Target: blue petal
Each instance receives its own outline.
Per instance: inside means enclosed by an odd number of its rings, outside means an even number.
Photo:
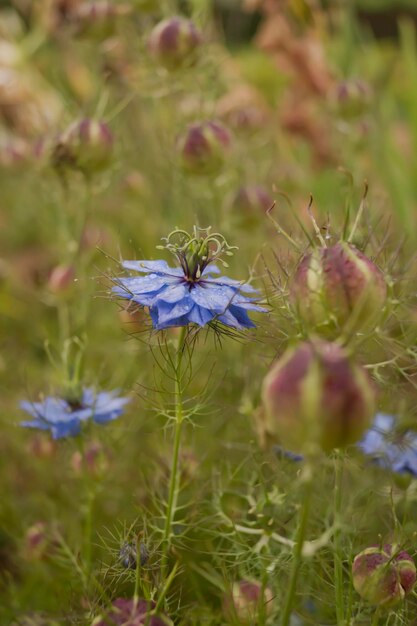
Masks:
[[[236,287],[240,291],[247,293],[260,293],[256,289],[246,282],[240,281],[223,276],[217,278],[210,278],[204,281],[210,284],[222,285],[232,287]]]
[[[189,324],[189,316],[185,315],[172,319],[167,322],[159,322],[158,312],[157,307],[150,309],[150,313],[152,321],[153,327],[157,330],[161,330],[172,327],[185,326]]]
[[[190,291],[188,286],[185,282],[181,282],[174,285],[168,287],[160,292],[157,299],[163,301],[167,303],[174,303],[180,301],[189,295]]]
[[[154,308],[157,308],[158,314],[158,325],[164,325],[172,321],[173,319],[178,318],[185,316],[189,313],[192,308],[194,303],[192,301],[189,297],[187,297],[174,304],[168,303],[158,300],[156,303]]]
[[[201,274],[202,278],[203,276],[207,276],[213,274],[219,274],[222,272],[216,264],[209,264],[203,271]]]
[[[32,421],[24,421],[20,423],[20,426],[27,428],[34,428],[42,430],[48,430],[50,429],[50,425],[46,422],[41,420],[42,419],[36,419]]]
[[[143,273],[151,273],[153,272],[159,274],[175,276],[183,276],[183,272],[182,268],[173,268],[169,266],[165,260],[139,260],[135,261],[134,260],[130,261],[123,261],[121,265],[125,269],[137,271]]]
[[[215,317],[215,313],[205,308],[194,305],[190,312],[188,316],[189,321],[197,324],[202,327],[211,321]]]
[[[241,327],[248,328],[253,328],[257,326],[254,323],[249,317],[245,309],[235,305],[231,305],[229,310],[234,316],[238,321]]]
[[[123,411],[122,409],[115,409],[113,410],[104,410],[98,413],[95,413],[93,417],[94,422],[98,424],[105,424],[111,421],[116,419],[122,415]]]
[[[200,306],[213,311],[215,313],[224,313],[237,293],[235,289],[222,285],[216,285],[204,286],[204,282],[202,285],[197,284],[190,292],[190,296],[195,303]]]
[[[250,319],[246,313],[241,309],[236,310],[235,311],[236,307],[230,306],[223,314],[218,317],[218,321],[226,325],[237,329],[250,328],[256,327],[255,325]]]
[[[151,274],[147,276],[119,278],[116,279],[116,289],[120,286],[131,294],[144,294],[155,292],[172,284],[178,284],[178,278],[176,277],[161,276],[156,274]]]
[[[268,309],[262,306],[255,303],[252,299],[248,299],[241,296],[237,296],[233,303],[234,306],[238,306],[246,310],[263,312],[267,312],[269,310]]]
[[[58,439],[63,438],[69,436],[74,436],[78,435],[81,429],[80,421],[76,420],[71,420],[70,422],[64,423],[58,423],[51,426],[51,431],[53,439]]]

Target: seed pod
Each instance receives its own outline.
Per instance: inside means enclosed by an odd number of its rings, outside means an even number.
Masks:
[[[192,21],[179,16],[175,16],[164,20],[155,26],[149,38],[148,43],[149,50],[154,59],[161,65],[171,71],[178,69],[181,67],[192,65],[196,59],[196,51],[202,42],[202,36]]]
[[[240,623],[249,624],[253,624],[258,615],[264,614],[266,616],[270,614],[273,608],[272,600],[273,596],[272,590],[268,587],[263,589],[261,584],[257,581],[243,580],[233,583],[231,593],[226,595],[224,601],[224,605],[225,613],[232,618],[238,618]]]
[[[193,174],[200,175],[205,175],[218,173],[224,162],[230,145],[231,139],[229,131],[222,125],[214,121],[206,121],[206,122],[191,124],[187,129],[184,135],[178,139],[177,148],[179,153],[181,164],[184,170]]]
[[[58,139],[54,148],[52,158],[54,166],[58,169],[77,169],[83,172],[87,176],[94,174],[106,168],[109,164],[111,160],[113,149],[113,136],[108,126],[104,122],[90,119],[83,119],[85,120],[75,122],[65,131],[61,135]]]
[[[340,82],[337,86],[334,99],[338,113],[343,117],[349,119],[359,117],[366,113],[370,106],[372,98],[372,90],[369,84],[360,79],[355,78]]]
[[[48,288],[54,293],[58,295],[67,292],[69,288],[73,285],[75,276],[75,268],[71,265],[58,265],[51,271],[48,282]]]
[[[30,560],[39,560],[45,557],[49,542],[47,528],[46,524],[43,522],[37,522],[28,528],[25,537],[25,557]]]
[[[317,340],[302,343],[294,348],[288,349],[272,368],[264,379],[262,393],[264,411],[259,414],[261,432],[275,443],[279,443],[286,449],[296,452],[314,452],[318,447],[327,453],[335,448],[343,448],[359,440],[375,413],[375,392],[367,371],[360,366],[352,362],[342,347],[337,344]]]
[[[334,245],[316,249],[308,253],[301,259],[290,287],[290,300],[303,322],[311,327],[332,333],[339,331],[348,323],[351,330],[363,330],[377,322],[385,304],[387,296],[387,286],[381,270],[368,258],[351,244],[341,241]]]
[[[403,551],[398,552],[395,545],[388,544],[381,547],[370,547],[362,551],[355,557],[352,567],[353,586],[359,595],[372,605],[389,608],[399,603],[412,591],[416,581],[416,568],[413,560],[407,552]]]

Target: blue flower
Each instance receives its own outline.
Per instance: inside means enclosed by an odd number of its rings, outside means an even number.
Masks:
[[[279,459],[283,459],[284,458],[294,462],[300,462],[304,460],[304,456],[294,452],[286,450],[282,447],[278,445],[274,445],[273,450]]]
[[[76,436],[80,432],[82,423],[91,420],[98,424],[104,424],[117,418],[123,413],[125,404],[131,400],[125,397],[117,397],[117,391],[96,393],[93,389],[84,388],[80,402],[72,403],[62,398],[48,397],[42,402],[35,402],[23,401],[20,407],[32,416],[32,420],[22,422],[20,426],[38,429],[51,432],[53,439],[57,439],[69,436]]]
[[[153,261],[126,261],[121,264],[126,269],[135,271],[145,275],[138,277],[117,278],[113,293],[140,305],[149,307],[153,327],[158,330],[176,326],[185,326],[193,322],[201,327],[215,321],[236,329],[252,328],[256,326],[248,315],[248,311],[265,311],[265,308],[255,304],[256,297],[246,297],[243,293],[258,294],[252,286],[224,276],[214,276],[221,271],[214,265],[207,265],[201,269],[197,276],[191,276],[184,267],[170,267],[163,259]]]
[[[365,455],[370,456],[379,466],[397,473],[408,474],[417,477],[417,432],[407,431],[401,433],[395,432],[395,425],[396,421],[393,416],[381,413],[378,413],[371,428],[367,431],[362,439],[357,445]]]

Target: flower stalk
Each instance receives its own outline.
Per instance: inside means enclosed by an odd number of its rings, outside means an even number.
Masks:
[[[342,455],[337,452],[337,456],[335,462],[335,480],[334,503],[334,522],[335,526],[334,541],[334,569],[335,591],[335,604],[336,608],[337,624],[344,624],[344,604],[343,581],[343,569],[341,549],[340,532],[342,501],[342,486],[344,466],[344,460]]]
[[[302,503],[296,540],[293,551],[293,561],[288,590],[282,614],[281,626],[289,626],[295,599],[298,578],[303,556],[303,547],[305,539],[310,510],[313,481],[313,469],[311,461],[307,460],[306,464],[303,470],[302,479],[303,483],[302,496]]]
[[[175,368],[175,418],[174,437],[172,459],[168,498],[163,539],[163,553],[162,572],[165,573],[167,564],[169,550],[171,542],[172,527],[176,511],[179,489],[179,457],[183,420],[184,419],[182,397],[182,363],[186,340],[187,332],[187,326],[181,328],[177,346]]]

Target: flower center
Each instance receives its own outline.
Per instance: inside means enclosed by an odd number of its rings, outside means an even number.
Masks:
[[[223,266],[227,267],[227,263],[220,257],[233,255],[232,250],[237,248],[229,246],[224,236],[219,233],[211,233],[211,228],[201,229],[194,226],[192,235],[183,230],[177,229],[172,232],[164,239],[166,242],[165,246],[158,246],[158,248],[166,248],[176,257],[184,273],[185,280],[189,285],[191,290],[195,283],[199,282],[207,266],[211,263],[216,262],[220,262]]]

